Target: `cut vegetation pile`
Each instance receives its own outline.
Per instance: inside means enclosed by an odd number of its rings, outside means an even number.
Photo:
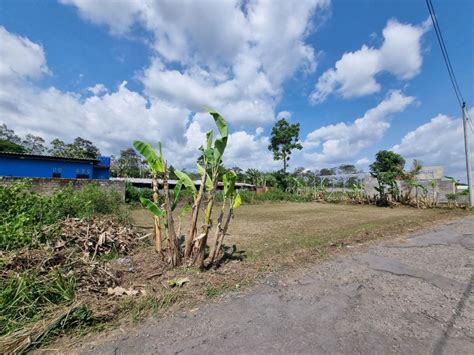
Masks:
[[[90,220],[73,218],[69,218],[59,223],[61,240],[64,244],[73,245],[76,247],[80,247],[85,255],[93,259],[97,256],[108,255],[124,254],[129,252],[133,246],[137,244],[138,235],[130,226],[122,225],[113,218],[109,217],[104,217],[98,218],[96,217]]]
[[[47,336],[78,325],[93,322],[87,300],[95,293],[106,293],[108,287],[114,287],[119,284],[121,275],[108,266],[107,260],[128,254],[138,243],[141,235],[125,223],[124,217],[119,218],[110,214],[123,216],[119,200],[115,194],[103,191],[92,185],[79,192],[68,188],[51,196],[40,196],[30,191],[29,182],[21,182],[15,185],[0,187],[0,195],[4,198],[1,203],[9,207],[0,212],[3,225],[1,230],[2,244],[0,251],[0,346],[1,352],[22,352],[45,340]],[[53,211],[45,209],[52,206],[61,207]],[[17,202],[17,197],[25,200]],[[19,222],[23,228],[17,228]],[[109,202],[108,206],[101,205]]]

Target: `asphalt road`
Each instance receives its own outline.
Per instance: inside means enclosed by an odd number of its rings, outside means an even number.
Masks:
[[[474,354],[474,217],[466,219],[435,228],[431,231],[393,241],[379,243],[365,250],[354,250],[331,261],[300,270],[282,279],[270,277],[250,292],[226,296],[221,302],[203,306],[197,311],[180,313],[173,318],[160,321],[151,319],[132,328],[118,329],[93,342],[81,343],[75,351],[81,353],[119,354],[149,353],[170,354],[307,354],[322,353],[379,354],[392,353],[415,354]]]

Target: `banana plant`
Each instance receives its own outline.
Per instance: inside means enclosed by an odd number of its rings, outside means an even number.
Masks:
[[[230,221],[233,216],[233,210],[241,206],[241,196],[235,189],[236,178],[237,174],[231,170],[223,175],[223,201],[220,213],[217,220],[217,227],[215,233],[214,244],[210,256],[210,265],[214,262],[222,247],[223,241],[228,229]],[[226,209],[226,205],[228,210],[225,217]]]
[[[205,189],[209,192],[212,188],[213,184],[207,172],[207,168],[209,163],[209,159],[213,154],[212,146],[213,132],[209,131],[207,134],[206,144],[206,148],[201,147],[203,165],[197,164],[197,168],[201,176],[199,189],[194,198],[191,215],[191,219],[189,232],[185,241],[185,249],[184,254],[185,258],[190,258],[192,253],[194,243],[197,237],[197,224],[200,208],[204,194]]]
[[[172,195],[169,189],[169,181],[168,183],[169,171],[162,152],[161,143],[158,143],[159,153],[155,152],[150,144],[139,141],[135,141],[134,146],[137,151],[144,156],[153,174],[152,180],[153,190],[153,201],[141,197],[142,204],[154,215],[155,249],[161,253],[162,247],[161,218],[165,219],[165,226],[168,237],[168,254],[171,265],[176,266],[180,263],[181,257],[181,253],[174,225],[173,212],[177,206],[182,190],[183,185],[187,189],[194,193],[195,187],[190,178],[184,173],[178,170],[175,171],[179,179],[173,190]],[[158,175],[163,177],[164,202],[163,207],[158,205],[159,198],[158,197]],[[181,218],[180,214],[178,237],[180,232]]]
[[[203,151],[203,159],[205,167],[201,171],[202,181],[207,182],[207,204],[205,212],[204,221],[201,234],[193,239],[194,249],[194,265],[200,269],[204,269],[205,248],[211,226],[211,217],[215,199],[215,195],[219,180],[219,175],[222,170],[222,158],[227,145],[228,135],[228,126],[224,118],[217,112],[212,109],[208,109],[209,114],[212,116],[216,124],[220,137],[215,139],[212,145],[212,134],[208,134],[207,141],[207,147]],[[206,175],[209,169],[210,175]]]
[[[220,176],[223,170],[222,163],[222,158],[227,145],[228,137],[228,127],[224,118],[214,110],[208,109],[209,114],[213,117],[220,135],[215,140],[212,131],[207,133],[206,146],[201,148],[202,156],[201,162],[197,167],[201,177],[200,189],[197,189],[193,180],[186,174],[180,170],[174,169],[178,181],[172,192],[169,187],[169,176],[170,170],[163,156],[160,142],[157,153],[147,142],[135,141],[134,146],[137,151],[144,156],[153,175],[153,201],[142,197],[141,202],[154,216],[156,241],[155,246],[157,250],[161,252],[161,220],[164,220],[164,225],[168,238],[168,253],[171,266],[181,265],[182,257],[201,269],[204,267],[205,249],[212,222],[211,218]],[[224,196],[224,203],[220,214],[215,243],[213,261],[221,248],[234,209],[239,207],[241,202],[240,195],[235,192],[236,173],[228,172],[223,176]],[[189,191],[193,197],[193,206],[185,205],[181,210],[178,216],[178,233],[176,234],[173,214],[177,209],[183,189]],[[182,254],[178,239],[181,233],[181,221],[191,208],[192,213],[189,233],[186,235],[184,254]],[[200,209],[205,191],[207,195],[204,219],[201,234],[197,235],[197,223]],[[164,201],[160,206],[158,191],[158,177],[162,178]]]
[[[144,198],[140,198],[141,202],[154,216],[154,227],[155,249],[158,253],[162,252],[161,218],[165,215],[162,209],[158,206],[159,202],[159,190],[158,177],[164,174],[166,167],[163,157],[161,142],[158,142],[158,155],[150,144],[138,140],[133,142],[134,147],[145,159],[148,164],[152,174],[153,201]]]

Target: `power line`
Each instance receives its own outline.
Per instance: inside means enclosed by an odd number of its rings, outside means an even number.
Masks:
[[[445,43],[437,18],[436,13],[431,0],[426,0],[426,2],[430,15],[442,53],[448,72],[455,94],[459,104],[462,107],[464,100],[455,75],[451,63],[446,47]]]
[[[431,0],[426,0],[426,2],[441,50],[455,94],[462,111],[462,115],[464,138],[466,161],[467,180],[469,189],[469,203],[470,207],[474,207],[474,191],[473,178],[471,172],[470,141],[470,138],[467,126],[472,130],[472,121],[466,108],[466,105],[460,89],[453,69],[451,63],[441,30],[440,29],[436,14]]]

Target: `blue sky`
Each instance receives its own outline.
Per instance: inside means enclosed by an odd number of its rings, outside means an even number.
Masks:
[[[291,167],[303,166],[314,169],[346,163],[356,163],[364,170],[379,149],[395,149],[408,159],[419,158],[427,165],[445,165],[447,173],[463,178],[464,168],[460,112],[447,75],[433,29],[430,25],[425,1],[311,0],[298,2],[266,1],[187,2],[159,1],[146,5],[139,1],[19,0],[0,0],[0,121],[21,134],[31,133],[70,140],[79,135],[92,140],[107,154],[116,154],[134,139],[162,140],[170,157],[176,165],[191,167],[205,132],[212,127],[209,117],[200,111],[205,104],[223,112],[231,124],[233,131],[226,164],[267,169],[279,168],[266,148],[272,123],[282,115],[301,123],[301,139],[305,148],[293,156]],[[454,68],[469,107],[473,102],[474,77],[473,2],[466,0],[433,0]]]

